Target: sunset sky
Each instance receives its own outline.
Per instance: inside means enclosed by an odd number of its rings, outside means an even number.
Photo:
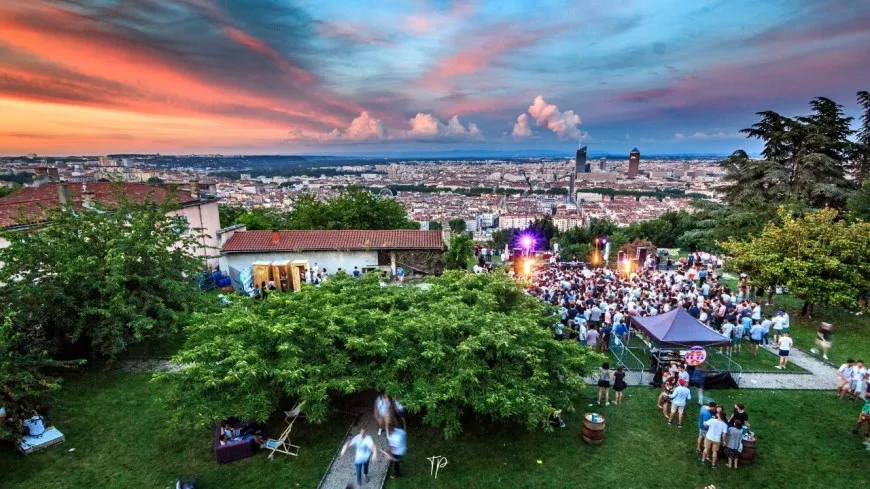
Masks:
[[[736,132],[755,121],[754,112],[770,108],[790,115],[802,113],[813,96],[833,97],[855,114],[855,91],[870,89],[870,3],[853,0],[557,0],[468,1],[428,0],[381,1],[201,0],[0,0],[0,155],[31,153],[50,155],[130,152],[193,153],[348,154],[456,150],[563,150],[570,155],[580,139],[594,152],[626,153],[635,146],[645,153],[729,153],[738,147],[757,152],[759,146]]]

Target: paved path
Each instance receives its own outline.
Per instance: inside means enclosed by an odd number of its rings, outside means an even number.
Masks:
[[[808,354],[798,350],[792,349],[788,360],[804,369],[807,373],[781,373],[777,372],[763,373],[743,373],[738,382],[739,388],[756,389],[812,390],[834,390],[836,386],[836,369],[829,365],[820,361]],[[652,380],[653,376],[652,372],[643,372],[641,377],[636,370],[632,370],[626,377],[627,384],[634,386],[647,386]],[[585,380],[591,385],[595,385],[597,381],[597,376],[591,376]],[[763,347],[777,356],[778,351],[768,346]]]
[[[357,435],[361,427],[365,427],[367,431],[372,437],[378,449],[388,451],[388,447],[385,434],[378,436],[377,424],[374,418],[372,409],[367,409],[361,415],[351,427],[338,448],[336,456],[317,489],[345,489],[349,483],[355,484],[355,467],[353,457],[353,449],[351,448],[342,456],[339,451],[352,437]],[[379,452],[377,460],[370,463],[369,470],[370,482],[361,486],[367,489],[381,489],[385,482],[388,463],[383,453]],[[372,407],[375,402],[372,398]]]

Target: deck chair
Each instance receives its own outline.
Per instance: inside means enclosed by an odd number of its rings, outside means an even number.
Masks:
[[[290,411],[285,411],[285,421],[288,425],[277,440],[273,439],[266,440],[264,446],[271,451],[267,459],[271,460],[276,452],[282,453],[287,455],[298,456],[298,451],[300,447],[291,443],[289,437],[295,422],[298,418],[306,416],[300,412],[305,401],[296,404]]]

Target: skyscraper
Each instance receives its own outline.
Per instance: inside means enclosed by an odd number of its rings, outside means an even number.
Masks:
[[[629,155],[629,163],[628,178],[633,179],[637,177],[639,169],[640,153],[638,149],[634,148]]]
[[[577,150],[575,160],[575,173],[591,173],[591,168],[587,160],[587,147],[583,146]]]
[[[607,162],[606,157],[602,157],[599,161],[599,171],[607,171]]]

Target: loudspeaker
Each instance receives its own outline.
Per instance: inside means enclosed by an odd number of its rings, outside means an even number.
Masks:
[[[637,250],[637,254],[636,258],[638,263],[641,264],[645,263],[645,261],[647,257],[647,248],[643,247],[638,247]]]

